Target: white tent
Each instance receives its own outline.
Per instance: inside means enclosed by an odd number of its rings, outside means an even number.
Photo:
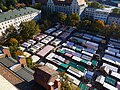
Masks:
[[[33,64],[34,63],[40,60],[40,57],[39,57],[35,55],[34,55],[32,56],[31,56]]]

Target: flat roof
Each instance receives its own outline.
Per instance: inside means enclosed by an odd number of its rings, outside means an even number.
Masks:
[[[18,70],[14,72],[16,73],[21,77],[28,82],[29,82],[33,80],[34,80],[33,75],[34,71],[26,67],[22,68],[22,67]]]
[[[53,69],[52,69],[47,66],[41,66],[43,67],[38,67],[38,69],[39,69],[49,74],[49,75],[58,74],[58,72]]]
[[[23,82],[24,80],[16,75],[16,74],[11,71],[3,65],[0,63],[0,75],[4,77],[4,79],[5,77],[7,81],[8,80],[11,84],[16,85]],[[1,82],[1,78],[0,80]],[[0,88],[0,90],[1,90],[1,89]]]
[[[43,57],[46,55],[52,50],[54,49],[54,47],[50,45],[48,45],[45,47],[36,54]]]
[[[112,10],[112,8],[105,8],[103,9],[96,9],[95,11],[101,12],[110,13]]]
[[[0,58],[0,62],[6,66],[7,67],[9,67],[15,64],[16,62],[17,64],[17,60],[15,60],[12,58],[2,58],[1,60]]]
[[[18,17],[26,15],[31,14],[35,12],[39,12],[39,10],[29,7],[26,7],[24,8],[12,10],[5,12],[0,13],[0,22],[3,22],[9,20],[14,19]]]

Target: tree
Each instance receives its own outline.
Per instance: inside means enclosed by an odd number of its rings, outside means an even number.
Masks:
[[[39,26],[33,21],[28,21],[30,22],[24,22],[20,24],[20,30],[19,28],[20,36],[22,36],[23,41],[25,41],[33,37],[33,35],[34,35],[40,32]]]
[[[3,37],[5,41],[10,40],[10,38],[16,38],[18,35],[18,31],[13,27],[15,26],[10,26],[10,27],[6,29],[4,33],[2,33]]]
[[[71,80],[70,82],[70,78],[63,72],[60,73],[61,81],[60,79],[61,83],[61,90],[81,90],[77,87],[79,86],[74,85],[72,82]]]
[[[61,12],[59,13],[58,14],[58,19],[60,23],[64,23],[67,17],[67,15],[65,13]]]
[[[43,9],[42,8],[42,4],[41,3],[37,3],[32,7],[39,10]]]
[[[86,3],[88,3],[88,0],[85,0]]]
[[[99,30],[101,31],[99,32],[107,38],[109,38],[111,35],[110,25],[105,25],[103,29]]]
[[[7,11],[9,9],[5,6],[3,6],[0,8],[4,11]]]
[[[112,12],[116,14],[120,14],[120,9],[116,8],[114,8]]]
[[[73,13],[73,14],[67,17],[66,22],[67,23],[69,24],[67,25],[76,26],[78,25],[80,21],[80,17],[77,13]]]
[[[101,30],[102,30],[105,25],[104,26],[104,21],[100,20],[97,20],[93,25],[93,27],[94,31],[99,32]]]
[[[92,22],[90,20],[86,19],[82,21],[80,27],[83,27],[83,29],[89,29],[91,25]]]
[[[106,8],[98,2],[92,2],[87,4],[90,5],[88,6],[95,8]]]
[[[42,24],[41,23],[40,28],[42,31],[46,30],[46,28],[44,24]]]
[[[50,28],[52,24],[53,23],[49,20],[44,20],[44,24],[45,28]]]
[[[14,51],[14,56],[15,58],[19,56],[20,55],[25,55],[22,53],[24,52],[18,49],[17,51]]]
[[[33,67],[32,58],[30,57],[25,60],[27,60],[26,63],[27,61],[27,65],[30,69],[31,68]]]
[[[92,2],[91,5],[91,7],[98,8],[100,4],[101,3],[96,2]]]
[[[14,10],[14,8],[11,4],[9,7],[10,10]]]
[[[17,47],[18,46],[18,42],[15,38],[11,38],[9,42],[11,46],[16,46]]]

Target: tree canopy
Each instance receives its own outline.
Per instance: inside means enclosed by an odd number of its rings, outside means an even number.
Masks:
[[[73,15],[68,15],[67,19],[66,20],[66,24],[73,26],[77,26],[78,25],[80,21],[80,16],[76,13],[71,14]]]
[[[95,8],[104,8],[106,7],[102,5],[98,2],[91,2],[87,4],[89,5],[88,6]]]
[[[120,14],[120,9],[116,8],[114,8],[112,12],[116,14]]]
[[[65,13],[61,12],[59,13],[58,14],[58,19],[60,23],[64,23],[67,17],[67,15]]]
[[[27,41],[25,40],[32,38],[33,36],[34,35],[41,32],[40,28],[39,30],[39,25],[37,25],[34,21],[30,21],[28,22],[24,22],[20,24],[19,35],[22,36],[23,41]]]

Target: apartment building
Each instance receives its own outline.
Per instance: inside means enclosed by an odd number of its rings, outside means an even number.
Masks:
[[[107,20],[107,19],[110,12],[111,14],[112,10],[111,8],[106,8],[104,9],[96,9],[94,13],[94,20],[103,20],[106,24]]]
[[[87,7],[86,9],[85,7],[84,13],[84,17],[89,18],[94,18],[94,13],[96,9],[96,8],[91,7]]]
[[[61,90],[60,86],[61,88],[61,85],[60,80],[58,76],[59,73],[56,71],[52,69],[47,66],[41,66],[43,67],[38,67],[35,71],[34,76],[33,74],[34,78],[34,79],[38,84],[42,86],[47,90]]]
[[[107,19],[109,15],[112,11],[112,8],[107,8],[99,9],[91,7],[87,7],[84,12],[84,17],[91,18],[94,20],[103,20],[106,24],[107,20]]]
[[[120,14],[118,14],[110,13],[108,17],[107,24],[111,24],[110,25],[114,23],[120,25]]]
[[[45,8],[49,10],[51,12],[63,12],[67,14],[78,13],[80,15],[81,15],[85,8],[86,6],[87,8],[87,5],[85,1],[86,0],[36,0],[37,2],[41,2]]]
[[[7,11],[9,12],[1,12],[0,15],[0,36],[2,36],[2,33],[8,28],[12,25],[17,29],[19,26],[21,22],[25,22],[33,20],[37,21],[36,20],[41,17],[41,11],[39,10],[34,9],[30,7],[26,7],[24,8],[18,9]]]

